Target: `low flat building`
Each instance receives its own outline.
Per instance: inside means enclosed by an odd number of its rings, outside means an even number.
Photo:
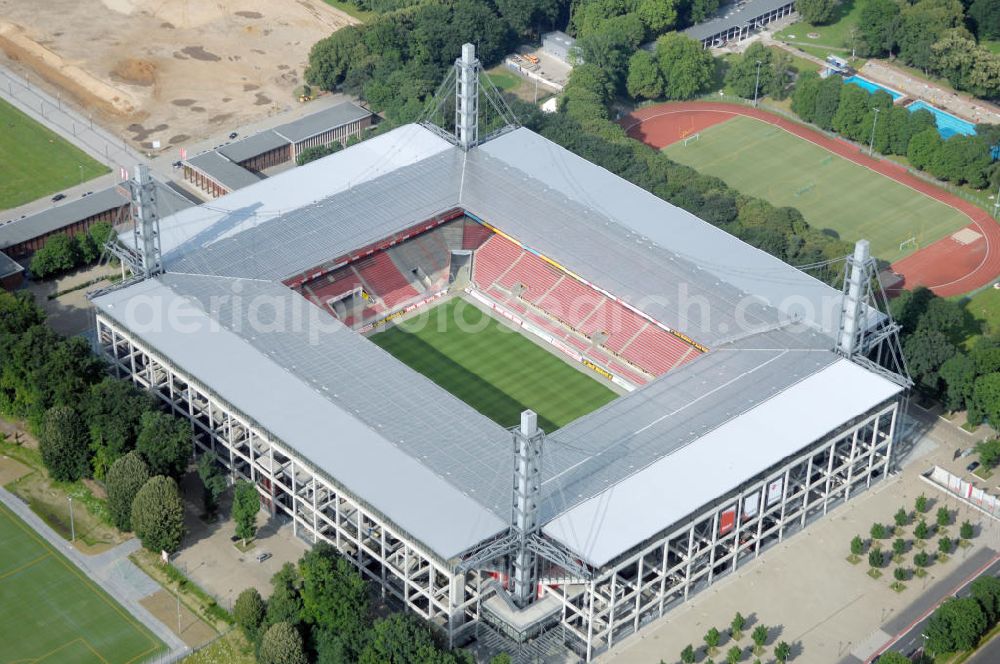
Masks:
[[[360,135],[374,123],[374,114],[350,102],[345,102],[310,115],[200,154],[183,162],[185,180],[191,183],[214,198],[222,196],[255,183],[264,177],[263,170],[295,160],[302,151],[309,148],[329,145],[336,141],[346,143],[349,138]]]
[[[795,10],[795,0],[747,0],[722,6],[713,18],[690,27],[683,31],[685,35],[702,43],[704,48],[719,47],[729,43],[742,41],[771,22],[792,14]]]
[[[547,54],[568,64],[578,57],[578,49],[575,45],[575,39],[561,31],[552,31],[542,35],[542,50]]]
[[[12,291],[20,287],[23,282],[24,268],[18,263],[6,255],[4,252],[0,251],[0,289],[8,290]]]
[[[115,187],[110,187],[76,199],[67,201],[32,215],[0,224],[0,249],[10,258],[16,260],[29,256],[39,249],[50,236],[59,233],[75,234],[85,232],[94,224],[102,221],[117,225],[128,220],[129,199]],[[193,203],[165,185],[159,184],[157,190],[162,208],[168,214],[190,207]]]

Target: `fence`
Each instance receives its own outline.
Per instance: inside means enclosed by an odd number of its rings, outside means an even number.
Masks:
[[[1000,520],[1000,497],[987,493],[984,489],[976,487],[972,482],[965,480],[938,466],[921,475],[923,479],[938,488],[952,495],[963,502],[991,517]]]

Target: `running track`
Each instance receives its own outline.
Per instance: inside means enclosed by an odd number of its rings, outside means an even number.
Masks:
[[[726,120],[735,115],[751,117],[773,125],[950,206],[964,214],[972,222],[966,227],[982,236],[973,242],[962,244],[949,235],[891,265],[892,270],[904,279],[900,287],[912,288],[923,284],[940,296],[961,295],[990,284],[1000,275],[1000,225],[984,210],[907,172],[905,168],[893,162],[873,159],[864,154],[854,145],[843,140],[830,138],[820,132],[777,115],[742,105],[716,102],[677,102],[645,107],[623,118],[621,122],[628,135],[658,150],[680,140],[685,136]]]

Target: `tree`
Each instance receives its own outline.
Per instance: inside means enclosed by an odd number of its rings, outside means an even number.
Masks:
[[[260,500],[255,484],[241,480],[235,484],[232,512],[233,519],[236,523],[236,535],[242,539],[244,547],[248,540],[254,538],[256,531],[256,522],[257,514],[260,508]]]
[[[880,656],[878,660],[879,664],[911,664],[911,660],[902,654],[897,652],[886,652]]]
[[[908,145],[906,156],[913,166],[921,170],[928,170],[932,164],[936,163],[942,144],[942,140],[937,129],[927,129],[912,136]]]
[[[641,99],[655,99],[661,97],[663,93],[663,84],[661,71],[652,54],[644,49],[639,49],[629,60],[628,74],[626,82],[626,88],[629,95],[634,98]]]
[[[973,538],[974,534],[974,530],[972,524],[968,521],[964,521],[960,527],[960,538],[964,540],[969,540]]]
[[[863,540],[857,535],[851,540],[850,547],[851,554],[856,556],[862,554],[864,549],[864,545]]]
[[[233,618],[250,643],[257,643],[260,636],[260,630],[265,621],[266,605],[257,589],[250,587],[240,593],[233,606]]]
[[[489,664],[512,664],[512,658],[505,651],[496,655],[491,658]]]
[[[150,472],[155,475],[167,475],[178,479],[185,470],[192,452],[191,425],[183,420],[162,412],[151,411],[142,414],[136,448],[146,461],[150,468]]]
[[[818,87],[814,107],[813,122],[822,129],[829,130],[833,129],[833,119],[837,111],[841,97],[841,90],[844,85],[840,76],[832,76],[820,81]]]
[[[882,550],[877,547],[873,547],[869,552],[868,558],[870,567],[877,569],[882,567],[884,563],[884,556]]]
[[[944,362],[940,367],[939,374],[945,385],[944,405],[950,412],[965,409],[967,400],[971,399],[975,379],[977,375],[975,364],[970,355],[959,353]]]
[[[821,80],[818,74],[812,71],[806,71],[799,74],[792,97],[791,109],[805,121],[810,122],[815,121],[816,102],[820,87]]]
[[[665,96],[669,99],[688,99],[707,89],[714,77],[715,61],[710,52],[704,49],[700,43],[682,34],[674,32],[663,36],[657,40],[655,55],[663,76]]]
[[[921,520],[916,526],[914,530],[914,534],[917,538],[922,540],[927,539],[930,533],[930,532],[925,520]]]
[[[829,23],[834,16],[837,5],[836,0],[796,0],[796,9],[805,21],[814,25],[823,25]]]
[[[746,624],[746,620],[739,611],[733,618],[730,625],[732,638],[735,640],[741,640],[743,630]]]
[[[968,417],[970,422],[978,424],[985,420],[996,426],[1000,425],[1000,373],[991,373],[977,378],[974,383],[972,397]]]
[[[395,613],[376,622],[371,632],[367,643],[358,660],[359,664],[430,664],[438,662],[454,662],[454,658],[443,656],[433,639],[428,627],[410,614]]]
[[[941,507],[937,510],[936,517],[936,522],[939,527],[945,527],[951,524],[951,514],[949,509],[945,507]]]
[[[304,650],[301,636],[294,627],[286,622],[278,622],[271,626],[264,634],[261,640],[260,647],[257,657],[258,664],[308,664]]]
[[[209,452],[202,455],[198,460],[197,471],[202,484],[203,492],[203,502],[206,513],[213,514],[218,506],[218,500],[227,487],[227,479],[225,474],[221,469],[215,453]]]
[[[352,660],[360,654],[370,615],[369,600],[367,585],[355,568],[329,544],[321,543],[316,545],[300,559],[299,570],[302,581],[301,593],[303,619],[318,629],[329,630],[340,639],[344,655]]]
[[[680,657],[683,664],[693,664],[696,660],[696,655],[693,647],[690,643],[680,652]]]
[[[34,254],[29,270],[35,278],[42,279],[71,270],[81,263],[81,259],[78,241],[72,236],[65,233],[59,233],[49,237],[41,248]]]
[[[59,481],[77,481],[89,471],[88,440],[85,424],[77,412],[66,406],[56,406],[46,412],[39,442],[42,459],[52,478]]]
[[[761,650],[766,643],[769,635],[769,631],[766,625],[760,624],[756,626],[751,634],[751,637],[755,645],[755,653],[760,654]]]
[[[676,24],[678,15],[676,0],[638,0],[636,10],[637,14],[645,26],[648,33],[652,35],[660,35],[670,30]]]
[[[320,145],[307,148],[301,151],[296,157],[296,165],[301,166],[339,151],[343,149],[343,145],[337,140],[328,145]]]
[[[580,121],[584,121],[596,118],[607,118],[607,108],[615,93],[615,84],[601,68],[588,63],[575,66],[565,87],[561,107],[570,115]]]
[[[995,467],[1000,460],[1000,439],[990,439],[978,443],[975,447],[980,462],[985,466],[989,468]]]
[[[995,624],[1000,617],[1000,579],[993,576],[983,576],[974,580],[970,586],[971,596],[976,599],[979,603],[987,617],[989,624]]]
[[[717,628],[713,627],[712,626],[704,636],[704,642],[706,643],[708,654],[714,654],[721,638],[721,634]]]
[[[887,536],[886,530],[885,526],[881,523],[876,522],[871,526],[870,533],[872,538],[876,540],[883,539]]]
[[[747,48],[743,55],[733,62],[726,73],[725,82],[732,90],[734,94],[746,98],[753,98],[755,94],[763,95],[770,85],[774,73],[771,67],[772,56],[771,51],[760,42],[755,42]],[[758,84],[758,68],[760,76]]]
[[[906,569],[901,567],[894,568],[894,577],[896,580],[901,582],[906,580],[908,576],[908,573]]]
[[[861,5],[858,24],[862,41],[862,53],[873,56],[878,56],[892,52],[895,48],[901,20],[899,5],[892,0],[865,0]]]
[[[733,645],[727,652],[726,658],[727,664],[737,664],[741,658],[742,654],[742,649],[738,646]]]
[[[918,567],[926,567],[930,565],[930,555],[923,551],[920,551],[914,555],[914,564]]]
[[[579,38],[577,43],[585,63],[600,68],[612,81],[617,89],[623,89],[629,70],[629,59],[638,49],[645,37],[645,27],[637,14],[630,13],[606,19],[593,31]]]
[[[952,541],[947,537],[940,537],[938,544],[939,552],[946,555],[950,553],[953,547]]]
[[[127,531],[132,530],[131,518],[133,502],[140,489],[144,486],[150,477],[148,468],[140,455],[134,451],[126,454],[115,461],[107,472],[105,484],[108,496],[108,506],[113,523],[118,530]]]
[[[85,405],[85,415],[89,426],[90,448],[93,454],[91,462],[95,478],[103,479],[108,468],[120,457],[135,447],[142,416],[150,407],[150,399],[129,383],[115,378],[108,377],[91,387]]]
[[[987,40],[1000,40],[1000,6],[993,0],[974,0],[968,7],[967,14],[974,26],[975,33],[980,42]]]
[[[782,664],[783,664],[787,661],[791,654],[791,649],[788,643],[781,641],[775,647],[774,652],[776,660]]]
[[[909,524],[910,518],[908,512],[902,507],[894,514],[894,519],[895,525],[899,527],[903,527]]]
[[[916,498],[915,503],[915,508],[917,512],[922,514],[926,512],[929,508],[929,502],[927,498],[923,493]]]
[[[926,649],[934,653],[942,653],[962,651],[972,649],[988,627],[987,617],[977,600],[971,597],[957,599],[952,598],[944,601],[932,614],[924,631]]]
[[[964,19],[961,2],[941,2],[937,0],[923,0],[904,7],[901,14],[902,20],[897,37],[900,58],[909,64],[926,72],[931,68],[933,55],[932,46],[951,28],[959,27]]]
[[[184,534],[183,507],[175,481],[169,477],[158,475],[149,479],[136,494],[132,507],[131,522],[133,530],[146,549],[155,552],[166,551],[170,553],[175,552],[179,547]]]
[[[938,391],[939,376],[938,371],[942,364],[958,352],[956,347],[944,332],[938,329],[931,329],[922,327],[904,341],[904,354],[912,374],[920,386],[935,395]]]
[[[906,541],[901,538],[897,538],[893,543],[893,551],[895,555],[901,555],[905,553],[906,547]]]
[[[301,596],[302,580],[296,566],[290,563],[285,563],[282,567],[272,578],[273,591],[267,603],[265,625],[269,626],[281,622],[286,622],[294,626],[298,626],[302,619],[302,610],[303,606]]]

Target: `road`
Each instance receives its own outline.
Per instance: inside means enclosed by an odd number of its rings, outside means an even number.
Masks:
[[[940,603],[951,596],[964,597],[970,594],[969,586],[973,580],[982,576],[1000,576],[1000,555],[991,549],[985,548],[979,550],[965,561],[956,570],[934,585],[909,607],[883,626],[885,633],[896,635],[890,645],[884,649],[908,654],[923,646],[922,634],[933,611]],[[1000,659],[983,659],[983,663],[1000,661]]]

